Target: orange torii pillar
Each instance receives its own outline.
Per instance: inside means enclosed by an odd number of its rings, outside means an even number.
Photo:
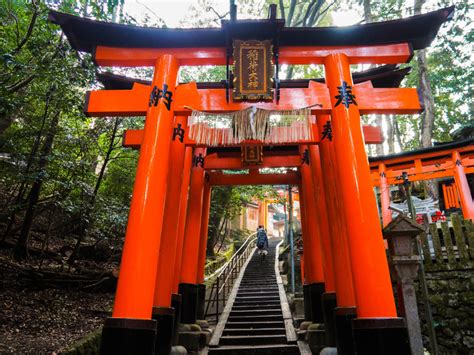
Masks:
[[[379,166],[380,185],[379,185],[381,204],[381,211],[382,217],[383,227],[387,226],[392,220],[392,213],[390,209],[390,188],[386,174],[386,169],[385,164],[381,163]]]
[[[186,117],[180,116],[175,117],[175,125],[173,129],[170,156],[169,160],[168,181],[165,204],[166,218],[163,224],[162,230],[160,250],[156,278],[152,317],[157,321],[157,333],[155,347],[155,354],[161,354],[166,355],[170,353],[172,344],[174,326],[175,310],[172,306],[172,295],[174,278],[174,274],[170,271],[169,266],[175,264],[178,230],[177,226],[179,217],[180,202],[179,198],[183,179],[183,173],[185,153],[184,137],[186,128]]]
[[[195,148],[193,155],[189,196],[186,219],[180,274],[179,292],[182,296],[182,304],[181,323],[191,324],[196,322],[197,312],[198,288],[196,281],[199,253],[202,212],[204,187],[205,185],[205,178],[204,161],[206,148]]]
[[[310,284],[312,279],[311,260],[312,256],[310,252],[309,239],[309,233],[307,221],[305,211],[306,211],[305,200],[303,197],[305,193],[302,184],[298,184],[299,200],[300,212],[301,232],[301,236],[303,243],[303,264],[301,265],[302,271],[303,296],[304,300],[304,316],[305,320],[310,321],[312,320],[311,293],[310,290]]]
[[[333,253],[333,260],[336,294],[337,307],[334,312],[336,343],[338,353],[343,354],[354,354],[353,346],[352,321],[356,316],[356,307],[347,237],[347,230],[344,217],[345,212],[343,208],[338,194],[339,178],[335,173],[335,157],[334,148],[332,144],[332,135],[327,134],[320,142],[319,147],[321,166],[323,172],[322,181],[325,192],[325,196],[328,214],[331,237],[330,240]],[[317,122],[318,130],[323,138],[322,132],[328,132],[327,127],[330,127],[330,115],[317,116]],[[310,146],[310,152],[314,149]]]
[[[363,136],[357,100],[352,90],[353,84],[348,56],[341,53],[327,55],[324,60],[326,82],[330,93],[332,108],[332,123],[330,129],[337,163],[336,167],[340,182],[338,189],[345,211],[345,220],[348,230],[348,238],[353,280],[357,306],[357,317],[352,323],[356,352],[362,354],[376,353],[385,354],[411,354],[405,321],[397,315],[388,266],[378,213]]]
[[[177,226],[177,242],[175,254],[175,259],[173,271],[174,278],[172,292],[172,307],[175,311],[174,334],[173,344],[177,346],[178,336],[177,330],[181,319],[182,296],[179,292],[179,287],[181,268],[182,255],[184,239],[187,211],[191,169],[192,165],[193,148],[188,146],[185,150],[183,177],[179,198],[180,202],[179,209],[179,216]]]
[[[325,292],[321,297],[324,321],[325,325],[326,345],[332,347],[336,346],[334,315],[334,310],[337,306],[335,283],[333,255],[331,244],[331,236],[329,228],[328,213],[328,209],[326,203],[326,192],[323,186],[323,179],[320,159],[319,148],[315,145],[311,145],[307,147],[309,155],[309,163],[311,170],[314,196],[317,209],[317,216],[321,237],[321,245],[324,257],[323,260],[323,266],[325,278]]]
[[[212,188],[207,182],[204,187],[203,197],[202,214],[200,233],[200,238],[198,262],[197,272],[196,279],[196,283],[198,286],[197,317],[197,319],[205,319],[205,306],[206,286],[204,282],[205,280],[205,270],[206,256],[208,236],[208,229],[210,212],[211,196],[211,192]]]
[[[152,354],[155,346],[156,320],[151,320],[157,267],[168,174],[167,175],[173,120],[173,112],[164,97],[150,103],[146,116],[143,136],[138,163],[123,251],[112,317],[107,319],[102,332],[101,354],[131,353]],[[156,61],[152,86],[158,88],[165,88],[171,97],[176,88],[179,64],[173,56],[165,54]]]
[[[452,159],[455,165],[454,168],[454,177],[457,188],[459,193],[463,215],[465,219],[469,219],[474,221],[474,204],[472,196],[465,172],[459,152],[456,151],[452,153]]]
[[[306,286],[309,290],[311,315],[311,320],[315,323],[324,323],[321,297],[325,292],[324,258],[321,246],[321,235],[317,219],[317,208],[315,203],[314,192],[311,175],[311,171],[308,164],[304,163],[300,166],[302,191],[300,191],[300,204],[303,200],[301,214],[305,218],[301,220],[304,222],[307,234],[303,236],[303,251],[305,255],[305,265],[307,272],[306,280],[307,282]],[[305,153],[305,148],[300,146],[300,152]]]

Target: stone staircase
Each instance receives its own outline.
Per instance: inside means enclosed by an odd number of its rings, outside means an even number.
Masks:
[[[279,240],[270,239],[268,254],[263,261],[255,251],[245,270],[237,293],[220,338],[218,347],[209,348],[209,354],[300,354],[297,344],[288,344],[275,270],[275,251]]]

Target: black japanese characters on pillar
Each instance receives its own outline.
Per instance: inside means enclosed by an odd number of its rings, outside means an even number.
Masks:
[[[322,136],[321,140],[323,140],[327,138],[330,141],[332,141],[333,137],[332,130],[332,125],[330,120],[328,120],[323,126]]]
[[[302,164],[306,164],[309,165],[310,161],[308,148],[307,150],[306,148],[302,155]]]
[[[348,85],[346,81],[342,81],[342,85],[337,87],[338,89],[339,95],[334,96],[337,100],[335,107],[341,104],[341,103],[347,108],[349,108],[350,104],[353,104],[357,106],[356,98],[354,94],[352,92],[352,86]]]
[[[462,163],[460,159],[457,159],[455,162],[456,165],[458,166],[462,166]]]
[[[152,90],[150,94],[149,105],[150,108],[153,104],[153,106],[157,106],[160,98],[163,98],[163,102],[168,111],[170,111],[171,104],[172,100],[172,92],[168,90],[168,86],[167,84],[163,84],[163,90],[160,89],[155,85]]]
[[[192,161],[192,166],[194,167],[198,167],[199,165],[202,169],[204,166],[204,160],[205,160],[201,153],[198,156],[196,155],[193,156]]]
[[[182,124],[180,123],[178,123],[176,127],[173,130],[173,142],[178,136],[179,141],[183,143],[184,141],[184,135],[185,131],[182,127]]]

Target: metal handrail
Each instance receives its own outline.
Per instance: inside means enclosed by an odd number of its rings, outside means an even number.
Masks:
[[[215,316],[216,323],[218,322],[219,316],[224,308],[226,298],[229,294],[236,278],[239,274],[242,267],[253,249],[252,245],[256,240],[256,232],[250,235],[241,246],[233,255],[226,264],[225,264],[204,280],[213,280],[212,284],[208,287],[209,293],[209,297],[206,297],[205,312],[205,316],[206,320],[210,316]]]
[[[254,237],[257,233],[258,232],[255,232],[249,235],[249,236],[244,242],[241,246],[232,256],[226,263],[219,268],[212,274],[205,278],[206,281],[212,279],[217,276],[221,276],[220,275],[223,271],[232,261],[236,256],[240,254],[242,249],[250,242],[248,241],[252,242],[254,240],[250,240],[253,236],[254,238],[252,239],[256,239],[256,237]]]

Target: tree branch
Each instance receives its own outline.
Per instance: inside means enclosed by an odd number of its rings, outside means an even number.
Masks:
[[[292,25],[292,21],[296,5],[296,0],[291,0],[289,11],[288,13],[287,26],[291,26]]]
[[[30,37],[32,33],[34,27],[38,16],[38,9],[35,0],[32,0],[33,8],[34,8],[32,17],[29,24],[27,31],[24,37],[20,43],[18,43],[17,48],[13,50],[12,54],[17,54],[26,43]]]
[[[280,10],[282,20],[283,19],[285,19],[285,12],[283,0],[279,0]]]

